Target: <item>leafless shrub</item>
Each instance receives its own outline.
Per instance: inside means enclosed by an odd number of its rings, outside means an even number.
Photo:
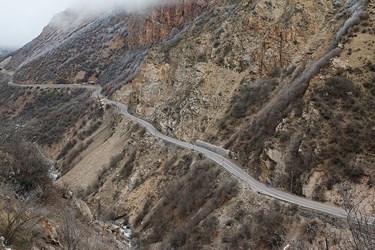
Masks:
[[[62,173],[64,174],[70,170],[72,162],[75,160],[78,155],[88,147],[87,143],[83,142],[79,142],[64,158],[64,160],[62,166]]]
[[[275,65],[275,67],[274,65],[270,73],[270,77],[275,78],[280,76],[282,71],[281,72],[281,68],[280,67]]]
[[[359,17],[362,21],[367,20],[370,18],[370,14],[366,11],[365,11],[361,13],[360,13]]]
[[[109,168],[112,168],[117,166],[121,160],[125,157],[126,151],[126,149],[123,150],[123,151],[116,155],[112,157],[109,164]]]
[[[48,170],[49,166],[40,154],[35,145],[28,143],[24,142],[20,139],[16,137],[12,137],[12,139],[8,140],[3,146],[3,150],[9,153],[16,159],[13,164],[3,166],[0,176],[4,177],[6,183],[10,183],[17,188],[17,193],[22,195],[26,195],[31,192],[39,188],[43,190],[47,189],[52,183],[48,175]]]
[[[318,232],[319,226],[317,221],[313,221],[309,222],[304,225],[302,234],[310,244],[312,244],[316,237]]]
[[[324,188],[320,185],[319,185],[315,187],[313,195],[313,199],[317,201],[323,202],[325,201],[325,197]]]
[[[172,183],[165,188],[164,196],[153,209],[143,209],[140,218],[136,220],[138,226],[142,217],[143,222],[140,230],[144,231],[151,228],[151,234],[141,241],[144,244],[151,244],[157,242],[163,242],[162,247],[166,249],[171,247],[178,248],[197,249],[210,242],[215,237],[213,233],[216,227],[217,221],[211,214],[214,210],[230,200],[235,195],[236,189],[236,181],[229,180],[220,185],[216,185],[219,172],[209,161],[197,161],[184,176],[177,177],[176,181]],[[176,224],[175,221],[184,221],[184,224]],[[145,212],[152,213],[145,217]]]
[[[133,149],[130,154],[128,159],[125,163],[119,174],[118,180],[119,179],[127,179],[132,173],[134,165],[134,162],[136,154],[136,150],[134,149]]]
[[[233,99],[233,104],[227,115],[229,119],[232,117],[236,119],[246,116],[248,110],[252,110],[256,107],[267,101],[267,96],[276,88],[277,82],[273,79],[263,79],[255,83],[249,82],[251,81],[244,80],[243,84],[238,91],[238,93]]]
[[[148,199],[143,208],[141,213],[138,214],[134,222],[135,226],[139,226],[143,220],[145,216],[149,213],[152,203],[151,199]]]
[[[33,98],[26,103],[22,111],[18,116],[23,120],[28,121],[28,125],[24,129],[25,137],[37,142],[42,145],[50,145],[62,139],[65,133],[77,123],[83,117],[93,112],[93,101],[88,98],[88,94],[81,89],[67,91],[49,90],[51,91],[43,90],[40,93],[34,92]]]
[[[74,140],[71,140],[66,143],[61,151],[58,156],[57,159],[58,160],[65,156],[69,151],[70,150],[77,144],[77,140],[76,139],[72,139]]]
[[[169,242],[171,247],[174,248],[180,248],[185,245],[187,236],[185,231],[183,230],[175,230],[170,236]]]
[[[332,97],[332,96],[336,98],[347,98],[350,94],[357,96],[359,95],[359,91],[358,89],[351,80],[346,78],[340,77],[333,77],[328,79],[327,78],[325,91]]]
[[[86,138],[90,136],[96,131],[99,129],[102,124],[102,121],[99,121],[91,123],[90,127],[86,130],[85,130],[78,135],[78,136],[80,140],[84,140]]]
[[[83,249],[88,246],[87,245],[88,243],[88,239],[87,235],[82,233],[79,229],[77,223],[76,212],[74,208],[73,210],[73,204],[63,210],[62,219],[63,217],[62,223],[60,227],[61,233],[61,239],[63,247],[63,249],[70,250],[76,250]]]
[[[353,194],[349,192],[347,188],[344,187],[341,195],[342,195],[344,203],[344,208],[348,214],[347,218],[347,222],[352,237],[348,237],[349,246],[351,249],[355,249],[374,250],[375,248],[375,196],[372,200],[364,204],[362,200],[358,203],[354,203]],[[370,208],[371,214],[364,212]]]
[[[375,96],[375,77],[374,77],[368,81],[364,83],[364,86],[369,92],[372,96]],[[371,71],[375,72],[375,63],[370,65],[372,65]]]
[[[243,244],[244,240],[246,241],[247,237],[251,235],[253,239],[256,239],[255,243],[259,248],[270,249],[277,249],[281,247],[284,241],[284,236],[285,232],[283,223],[284,221],[280,205],[275,201],[272,205],[270,209],[266,210],[261,210],[257,212],[252,216],[255,220],[251,223],[244,223],[237,232],[233,235],[231,240],[231,244]]]
[[[41,209],[37,203],[39,194],[35,193],[30,193],[28,198],[24,199],[22,198],[14,199],[6,201],[0,202],[0,235],[4,237],[5,239],[4,243],[7,245],[19,244],[23,244],[23,242],[29,242],[38,235],[39,231],[37,230],[37,226],[41,221],[44,217],[41,213]],[[3,192],[1,193],[8,192],[4,190],[4,185],[0,189]],[[10,195],[7,197],[14,197],[12,193],[7,193]]]

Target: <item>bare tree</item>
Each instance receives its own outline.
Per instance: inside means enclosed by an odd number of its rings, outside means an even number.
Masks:
[[[375,207],[373,203],[371,204],[362,205],[358,204],[353,206],[347,210],[348,212],[347,222],[352,236],[352,240],[351,242],[355,250],[356,249],[371,250],[375,249],[375,214],[373,211],[371,215],[363,213],[366,205],[371,205],[373,210]]]
[[[12,194],[7,191],[10,190],[3,186],[1,186],[0,189],[2,194],[10,194],[3,197],[7,197],[7,201],[3,201],[0,205],[0,210],[3,211],[3,217],[0,216],[0,235],[4,237],[4,244],[11,245],[18,241],[26,240],[29,241],[37,236],[39,232],[36,229],[37,225],[43,220],[42,210],[38,208],[38,204],[37,202],[39,194],[30,194],[28,198],[24,199],[21,197],[12,200]]]
[[[63,219],[60,229],[61,227],[61,238],[64,250],[78,250],[83,242],[82,242],[84,238],[81,233],[78,229],[76,223],[76,212],[72,205],[68,206],[70,207],[65,208],[62,214]]]
[[[342,194],[344,202],[344,208],[348,214],[347,219],[347,223],[351,234],[348,240],[350,246],[346,246],[358,250],[375,250],[375,197],[370,201],[363,203],[363,201],[357,202],[358,203],[353,202],[353,194],[349,192],[345,189]]]
[[[8,142],[3,145],[0,145],[0,150],[9,153],[15,159],[15,163],[2,166],[2,170],[0,173],[0,177],[3,177],[6,183],[12,184],[14,191],[27,197],[29,192],[33,192],[38,189],[46,190],[47,188],[51,186],[52,182],[48,175],[48,170],[49,168],[48,164],[39,153],[35,145],[26,142],[14,135]]]

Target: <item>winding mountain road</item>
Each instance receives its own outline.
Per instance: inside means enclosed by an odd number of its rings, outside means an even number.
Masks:
[[[344,209],[337,207],[324,204],[300,197],[268,186],[258,181],[243,170],[231,161],[220,155],[209,150],[165,135],[160,132],[151,124],[130,114],[126,105],[112,100],[104,99],[108,103],[118,108],[121,114],[143,126],[149,133],[163,140],[181,147],[187,149],[193,150],[200,153],[215,162],[234,176],[248,184],[254,191],[274,198],[310,209],[343,218],[346,218],[348,214]]]
[[[145,128],[149,133],[163,140],[183,148],[192,150],[200,153],[213,161],[237,178],[245,182],[255,191],[262,194],[287,202],[309,209],[331,215],[342,218],[346,218],[348,214],[344,209],[310,200],[270,187],[258,181],[247,173],[242,169],[231,161],[224,157],[207,149],[200,147],[196,145],[173,138],[163,134],[159,131],[150,123],[129,113],[127,105],[116,101],[110,100],[103,96],[101,93],[102,88],[100,86],[76,84],[62,85],[32,84],[34,85],[19,85],[9,81],[8,85],[17,87],[48,88],[58,89],[65,88],[82,88],[94,91],[91,97],[100,99],[100,100],[117,108],[119,113],[139,124]]]
[[[146,129],[151,134],[163,140],[183,148],[193,150],[200,153],[215,162],[234,176],[248,184],[253,190],[259,193],[312,210],[343,218],[347,218],[348,214],[344,209],[337,207],[317,202],[294,195],[268,186],[256,180],[242,169],[232,162],[224,157],[204,148],[167,136],[158,131],[153,125],[129,113],[127,105],[105,98],[101,93],[102,88],[98,86],[73,84],[71,85],[47,85],[43,84],[23,85],[19,85],[9,82],[8,85],[19,87],[61,88],[85,88],[93,91],[92,97],[97,98],[105,102],[118,108],[119,112],[128,118],[138,123]],[[340,53],[340,50],[334,48],[341,38],[354,23],[364,8],[363,4],[358,2],[355,6],[351,8],[351,15],[338,31],[330,47],[332,50],[315,63],[308,69],[303,72],[300,78],[295,81],[290,88],[285,88],[285,95],[289,95],[292,90],[298,85],[304,87],[304,83],[308,82],[329,60]],[[4,72],[12,76],[13,72]],[[370,219],[374,221],[375,217]]]

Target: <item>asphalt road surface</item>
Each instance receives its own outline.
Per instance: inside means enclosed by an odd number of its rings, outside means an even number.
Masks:
[[[105,99],[106,102],[118,108],[120,113],[144,127],[151,134],[170,143],[174,144],[183,148],[190,149],[200,153],[218,164],[233,175],[248,184],[254,191],[280,200],[291,203],[310,209],[335,216],[345,218],[347,217],[347,213],[344,209],[337,207],[324,204],[300,197],[268,186],[256,180],[242,169],[226,158],[207,149],[164,135],[160,132],[151,124],[141,119],[134,116],[129,113],[126,105],[112,100]]]
[[[100,99],[100,100],[117,108],[121,114],[143,126],[149,133],[163,140],[183,148],[192,150],[200,153],[215,162],[234,176],[248,184],[253,190],[261,194],[265,195],[287,202],[309,209],[342,218],[346,218],[348,214],[344,209],[303,198],[268,186],[258,181],[232,162],[224,157],[209,150],[190,143],[179,140],[165,135],[160,132],[151,124],[129,113],[127,105],[105,98],[101,93],[101,87],[93,85],[70,84],[68,85],[49,85],[45,84],[23,85],[19,85],[9,82],[8,85],[19,87],[37,87],[45,89],[46,88],[83,88],[93,90],[92,97]]]

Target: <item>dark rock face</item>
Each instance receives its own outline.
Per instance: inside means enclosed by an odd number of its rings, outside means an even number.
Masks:
[[[151,10],[147,17],[141,16],[136,23],[132,23],[129,27],[130,34],[128,46],[131,47],[136,47],[140,45],[148,45],[160,40],[165,39],[171,32],[175,28],[181,28],[198,16],[209,7],[208,0],[197,1],[185,0],[176,0],[175,5]]]

